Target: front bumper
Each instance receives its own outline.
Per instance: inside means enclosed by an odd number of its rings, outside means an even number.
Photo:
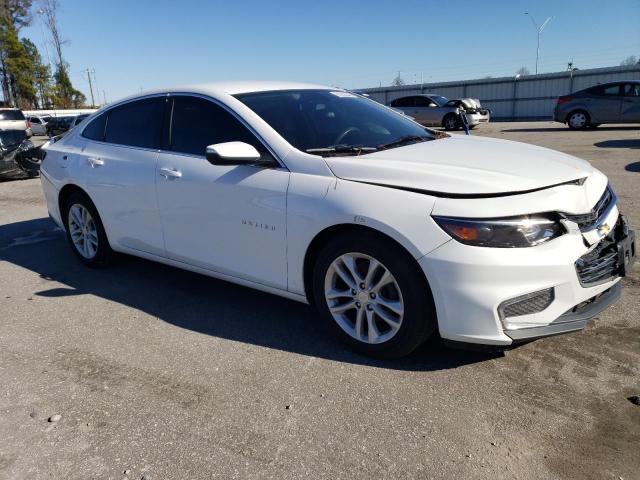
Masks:
[[[466,114],[467,121],[470,126],[474,126],[478,125],[482,123],[488,123],[490,120],[490,114],[469,113]]]
[[[567,234],[545,244],[530,248],[500,249],[468,246],[452,240],[420,259],[420,265],[429,281],[436,306],[440,335],[445,339],[457,342],[496,345],[508,345],[530,339],[582,329],[587,321],[619,298],[620,276],[613,276],[596,285],[586,286],[581,284],[576,271],[575,261],[587,252],[581,233]],[[510,317],[505,319],[499,308],[506,301],[546,289],[553,289],[553,301],[539,312]],[[634,262],[631,257],[627,269]]]
[[[622,286],[620,282],[617,282],[609,289],[578,306],[562,315],[548,325],[529,328],[525,328],[513,330],[505,330],[505,333],[517,343],[543,337],[581,330],[586,327],[587,321],[596,316],[618,300],[621,296]]]

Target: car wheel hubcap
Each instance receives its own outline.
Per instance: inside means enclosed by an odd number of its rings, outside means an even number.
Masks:
[[[83,205],[75,204],[69,210],[68,224],[71,238],[74,245],[80,255],[87,259],[92,259],[96,255],[98,247],[98,237],[96,225],[89,211]]]
[[[581,113],[576,113],[578,114],[574,114],[571,118],[571,125],[577,128],[579,128],[585,125],[586,121],[586,119],[585,115]]]
[[[404,314],[404,303],[398,283],[389,270],[381,263],[372,257],[361,253],[347,253],[335,259],[329,267],[325,276],[325,298],[332,317],[341,328],[352,337],[364,343],[373,344],[383,343],[391,339],[400,329]]]

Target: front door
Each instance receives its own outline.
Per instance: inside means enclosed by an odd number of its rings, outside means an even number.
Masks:
[[[622,101],[621,90],[621,85],[616,84],[608,86],[600,86],[593,88],[595,95],[587,99],[589,112],[593,123],[614,123],[620,121],[620,113]]]
[[[640,83],[631,83],[623,85],[624,92],[621,109],[621,121],[625,123],[640,123]]]
[[[286,289],[286,197],[290,172],[276,163],[267,167],[247,165],[212,165],[205,157],[206,145],[231,141],[243,141],[256,147],[265,160],[273,158],[261,142],[233,115],[221,106],[205,98],[181,95],[172,98],[170,130],[158,158],[156,179],[159,210],[164,232],[166,255],[173,260],[278,288]]]
[[[425,96],[415,96],[415,117],[420,124],[427,126],[440,126],[442,121],[443,113],[442,109],[432,100]]]

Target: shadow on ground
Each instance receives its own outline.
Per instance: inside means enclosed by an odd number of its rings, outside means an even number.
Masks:
[[[640,162],[634,162],[625,166],[625,170],[627,171],[634,172],[640,172]]]
[[[65,286],[25,294],[54,298],[89,294],[113,301],[148,314],[171,324],[208,335],[295,353],[338,361],[392,369],[425,371],[447,369],[482,361],[502,355],[500,351],[476,352],[447,349],[438,338],[430,341],[407,358],[390,361],[373,360],[351,352],[320,327],[311,308],[303,304],[190,272],[129,256],[121,256],[116,264],[109,269],[95,270],[86,268],[75,258],[67,245],[64,234],[48,218],[42,218],[0,226],[0,259],[37,273],[43,278],[58,282]]]
[[[571,132],[578,134],[595,131],[613,131],[640,130],[640,126],[600,126],[594,129],[592,129],[571,131],[568,127],[538,127],[520,128],[502,129],[501,132],[519,132],[523,133],[530,132],[539,132],[543,133],[548,132]]]
[[[640,138],[638,139],[631,139],[609,140],[594,143],[594,146],[602,148],[625,148],[636,149],[640,148]]]

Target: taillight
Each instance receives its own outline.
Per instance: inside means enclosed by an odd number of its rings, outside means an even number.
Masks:
[[[31,122],[27,120],[26,123],[28,129],[32,128],[32,126]]]
[[[558,105],[569,102],[572,98],[573,97],[566,95],[568,96],[559,96],[557,100],[557,103]]]

